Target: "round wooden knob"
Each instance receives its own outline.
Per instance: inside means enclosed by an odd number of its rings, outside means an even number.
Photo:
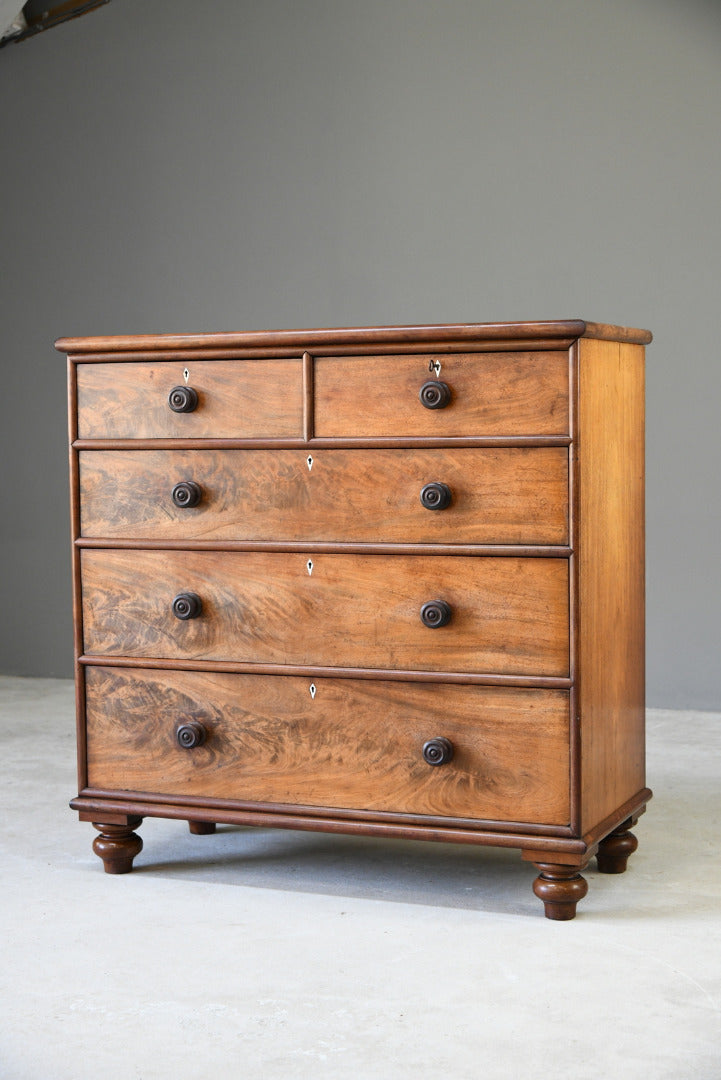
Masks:
[[[434,766],[439,766],[451,761],[454,753],[454,747],[450,740],[444,737],[437,737],[426,742],[423,747],[423,757],[428,764]]]
[[[420,500],[423,506],[430,510],[442,510],[446,508],[451,504],[452,494],[450,487],[444,483],[440,482],[433,482],[425,485],[420,492]]]
[[[200,485],[193,481],[184,481],[176,484],[173,488],[171,493],[174,504],[181,508],[188,508],[197,506],[201,502],[202,492]]]
[[[194,411],[198,404],[198,396],[196,391],[192,387],[186,386],[176,386],[169,392],[168,399],[168,404],[172,411],[179,413],[186,413]]]
[[[196,618],[202,613],[202,600],[197,594],[190,592],[178,594],[172,602],[172,611],[175,617],[181,620],[185,621]]]
[[[451,397],[451,392],[449,387],[445,382],[434,380],[429,380],[423,384],[419,392],[419,397],[422,404],[425,408],[434,410],[444,408],[450,403]]]
[[[176,739],[179,746],[185,749],[190,749],[202,745],[205,741],[207,735],[207,731],[204,725],[198,721],[189,721],[177,727],[176,734]]]
[[[442,600],[434,600],[424,604],[421,609],[421,619],[425,626],[432,628],[438,628],[444,626],[451,620],[452,610],[448,603]]]

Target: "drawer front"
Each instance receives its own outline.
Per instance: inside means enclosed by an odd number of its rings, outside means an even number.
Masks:
[[[568,565],[566,559],[283,553],[84,549],[81,556],[85,651],[89,654],[224,660],[257,663],[538,675],[567,677],[569,668],[568,617]],[[422,606],[439,600],[450,606],[450,622],[430,628],[421,621]],[[184,620],[173,615],[173,601],[179,594],[197,596],[203,606],[200,615]]]
[[[315,432],[318,437],[360,436],[373,437],[540,436],[569,435],[568,382],[569,361],[567,352],[541,352],[317,358],[315,362]],[[425,408],[420,399],[420,390],[428,380],[445,383],[451,398],[443,408]],[[428,368],[434,361],[441,361],[440,374]]]
[[[568,535],[568,453],[565,446],[527,449],[391,450],[295,450],[85,451],[80,453],[80,475],[82,535],[90,537],[163,539],[436,543],[566,544]],[[176,484],[198,484],[200,501],[194,506],[183,505],[186,489],[172,497]],[[439,484],[448,489],[450,504],[443,509],[428,508],[420,499],[432,500]]]
[[[78,437],[86,439],[103,438],[265,438],[302,437],[302,364],[300,359],[263,359],[259,360],[188,361],[187,369],[182,361],[78,364],[77,372],[78,418]],[[187,385],[197,394],[197,403],[191,411],[176,412],[169,406],[169,394],[176,387],[186,385],[184,370],[189,371]]]
[[[565,825],[569,818],[568,696],[565,691],[318,679],[312,697],[308,678],[89,667],[86,672],[88,773],[90,788],[278,804],[359,809],[491,820],[510,820]],[[451,762],[430,767],[423,758],[423,744],[442,735],[454,746]],[[205,741],[189,750],[178,745],[177,730],[188,723],[202,726]]]

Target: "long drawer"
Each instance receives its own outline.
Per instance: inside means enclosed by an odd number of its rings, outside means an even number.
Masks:
[[[568,560],[550,558],[353,555],[292,553],[84,549],[81,561],[85,652],[89,654],[227,660],[242,662],[557,676],[569,675]],[[177,596],[198,598],[181,604],[202,607],[197,617],[178,618]],[[443,626],[441,605],[448,605],[450,620]]]
[[[269,358],[260,360],[188,361],[187,368],[181,361],[79,364],[77,368],[78,437],[82,439],[141,438],[263,438],[302,437],[302,360]],[[181,391],[172,399],[178,411],[172,409],[169,397],[175,388]]]
[[[569,434],[568,378],[569,366],[567,351],[354,357],[318,357],[315,362],[315,434],[320,437],[354,436],[387,437],[527,436],[563,436]],[[444,385],[446,391],[437,388],[421,393],[428,382]],[[424,407],[421,397],[433,407]]]
[[[90,788],[267,803],[372,810],[465,818],[567,824],[569,811],[568,697],[565,691],[330,679],[310,681],[306,678],[90,667],[86,672],[88,777]],[[441,736],[452,744],[453,759],[439,766],[429,766],[423,755],[424,744]],[[191,748],[179,745],[178,732],[184,726],[203,740]]]
[[[84,537],[273,541],[337,541],[419,543],[566,544],[568,533],[568,452],[566,447],[535,448],[363,450],[204,450],[85,451],[80,453],[81,527]]]

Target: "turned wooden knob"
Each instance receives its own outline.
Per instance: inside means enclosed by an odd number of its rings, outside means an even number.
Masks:
[[[422,753],[425,760],[429,765],[436,766],[442,765],[451,761],[454,753],[454,747],[450,740],[444,737],[438,737],[428,741],[424,744]]]
[[[202,492],[201,486],[193,481],[184,481],[176,484],[173,488],[171,493],[174,504],[181,508],[188,508],[197,506],[201,500]]]
[[[172,603],[172,611],[175,617],[181,620],[185,621],[196,618],[202,613],[202,603],[201,599],[197,594],[190,592],[184,592],[176,596]]]
[[[423,506],[430,510],[442,510],[446,508],[451,504],[452,494],[450,487],[444,483],[440,482],[432,482],[425,485],[422,489],[420,495],[420,500]]]
[[[444,626],[451,620],[452,610],[448,603],[442,600],[434,600],[424,604],[421,609],[421,619],[425,626],[432,628],[438,628]]]
[[[451,397],[451,392],[449,387],[445,382],[434,380],[429,380],[423,384],[419,392],[419,397],[422,404],[425,408],[434,410],[444,408],[450,403]]]
[[[201,745],[205,742],[207,735],[207,731],[205,727],[201,722],[192,720],[180,725],[176,731],[176,741],[181,748],[190,749]]]
[[[168,404],[172,411],[179,413],[186,413],[194,411],[198,404],[198,394],[192,387],[186,386],[176,386],[169,392],[168,399]]]

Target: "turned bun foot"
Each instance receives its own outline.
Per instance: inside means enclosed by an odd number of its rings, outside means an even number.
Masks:
[[[188,823],[190,833],[194,835],[207,835],[215,833],[216,829],[216,824],[212,822],[189,820]]]
[[[622,827],[611,834],[600,842],[596,858],[598,869],[601,873],[614,874],[619,874],[626,871],[628,857],[638,848],[638,841],[634,834]]]
[[[543,901],[546,918],[556,921],[566,921],[575,918],[577,902],[584,898],[588,890],[588,884],[576,868],[553,864],[535,863],[540,872],[533,885],[534,894]]]
[[[143,848],[143,840],[132,830],[141,824],[142,818],[130,818],[128,824],[107,824],[93,822],[93,827],[99,831],[100,835],[95,838],[92,846],[95,853],[102,859],[105,872],[111,874],[121,874],[128,873],[132,870],[133,860]]]

